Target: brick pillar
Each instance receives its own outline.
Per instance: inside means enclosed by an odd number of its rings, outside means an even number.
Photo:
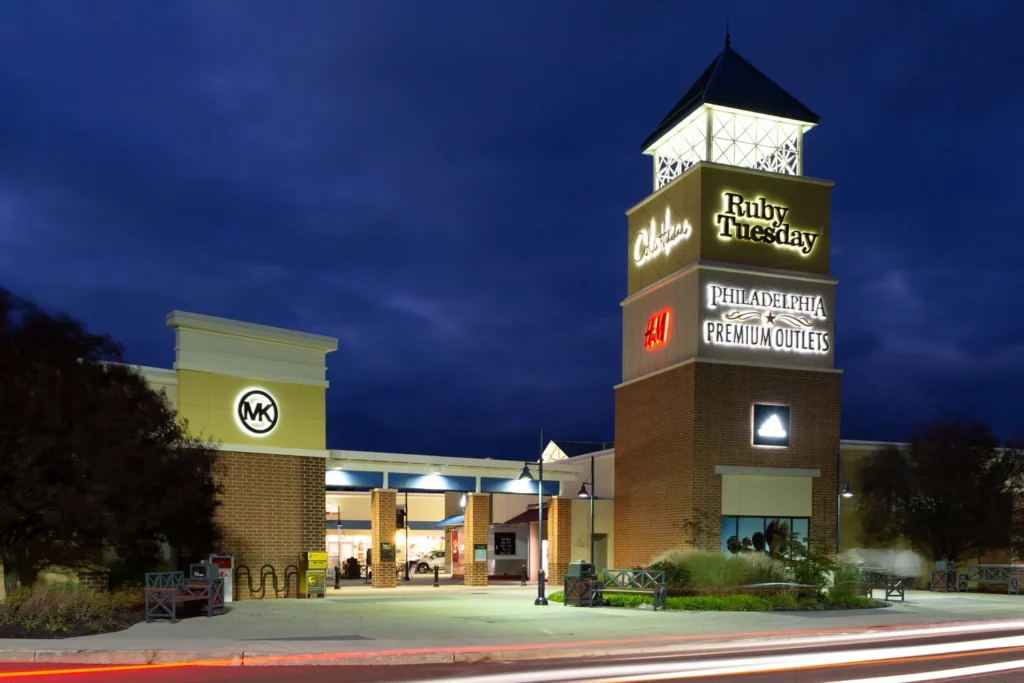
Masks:
[[[396,503],[397,491],[392,489],[372,489],[371,494],[371,522],[372,552],[371,558],[372,584],[373,588],[393,588],[397,586],[396,565],[395,561],[381,562],[381,543],[390,543],[394,549],[396,530]]]
[[[491,507],[491,499],[490,494],[468,493],[464,522],[465,544],[465,557],[463,563],[465,585],[472,586],[488,586],[488,569],[489,563],[485,561],[479,562],[473,561],[475,544],[488,544]]]
[[[548,574],[547,579],[553,590],[561,590],[564,577],[568,570],[571,552],[572,499],[551,497],[547,511],[549,517],[547,521],[548,535]]]

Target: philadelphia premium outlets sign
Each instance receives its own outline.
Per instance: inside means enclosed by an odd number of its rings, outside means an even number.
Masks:
[[[818,327],[829,319],[824,298],[816,294],[804,294],[763,289],[710,284],[706,291],[706,309],[722,314],[718,319],[707,317],[702,322],[703,341],[708,344],[774,351],[813,354],[827,354],[833,346],[830,332]]]

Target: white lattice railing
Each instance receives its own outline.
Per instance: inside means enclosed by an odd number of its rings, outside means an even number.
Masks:
[[[802,175],[802,135],[807,124],[705,105],[692,114],[650,150],[654,158],[654,190],[659,189],[673,180],[699,161],[708,160],[718,163],[791,175]]]

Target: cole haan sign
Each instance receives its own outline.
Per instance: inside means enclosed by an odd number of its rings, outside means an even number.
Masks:
[[[691,226],[685,219],[681,222],[673,222],[670,207],[666,206],[664,220],[659,224],[653,217],[648,227],[639,232],[633,246],[633,261],[639,266],[662,254],[668,255],[674,246],[690,237],[692,230]]]
[[[735,240],[759,243],[797,250],[804,256],[810,255],[821,233],[815,230],[793,228],[787,220],[790,209],[783,205],[769,202],[765,197],[749,198],[738,192],[723,192],[723,210],[715,216],[719,239]]]

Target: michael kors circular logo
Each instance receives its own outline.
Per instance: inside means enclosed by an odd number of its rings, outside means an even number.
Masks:
[[[264,390],[254,389],[246,392],[238,399],[237,414],[240,424],[248,431],[258,435],[266,435],[274,429],[278,422],[278,406],[272,396]]]

